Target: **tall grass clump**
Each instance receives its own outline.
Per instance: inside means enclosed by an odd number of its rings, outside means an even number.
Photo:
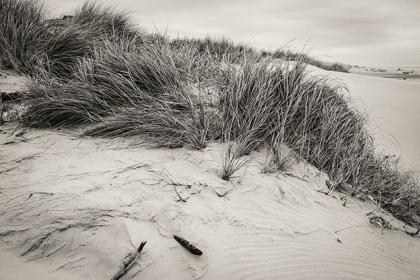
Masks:
[[[105,7],[93,2],[87,2],[74,11],[74,16],[66,20],[47,20],[44,4],[40,1],[18,0],[0,0],[0,48],[2,52],[0,59],[4,67],[8,67],[31,76],[37,76],[39,72],[48,73],[51,77],[72,79],[73,69],[80,58],[93,55],[93,50],[99,45],[108,41],[123,41],[140,40],[142,31],[134,27],[126,13],[117,12],[110,7]]]
[[[87,1],[80,7],[75,10],[73,17],[71,20],[71,24],[81,26],[86,30],[94,31],[96,33],[96,37],[104,37],[108,39],[122,40],[127,39],[133,39],[141,35],[140,29],[135,27],[131,21],[127,13],[115,11],[115,9],[109,6],[104,6],[92,1]]]
[[[146,134],[153,138],[160,146],[175,147],[187,146],[198,149],[204,148],[207,142],[211,138],[215,115],[213,111],[204,109],[208,105],[202,88],[198,85],[194,86],[197,79],[194,73],[202,71],[197,65],[204,65],[204,62],[188,59],[190,53],[175,53],[165,45],[145,44],[134,52],[112,51],[112,47],[97,54],[95,59],[91,59],[82,64],[83,70],[79,78],[95,86],[99,90],[98,94],[113,108],[119,108],[117,116],[110,119],[106,122],[86,131],[86,135],[116,136]],[[89,72],[89,69],[95,69],[94,73]],[[115,103],[122,98],[121,103]]]
[[[32,80],[27,92],[24,97],[24,102],[26,107],[26,111],[20,121],[25,125],[38,128],[59,127],[72,127],[70,126],[93,124],[102,120],[109,112],[109,107],[103,101],[91,93],[94,91],[91,85],[75,81],[62,83],[58,80],[50,80],[48,75],[45,80]]]
[[[202,62],[188,59],[190,52],[176,53],[165,45],[143,44],[137,48],[126,46],[127,40],[118,44],[109,41],[93,51],[92,56],[81,59],[73,70],[74,79],[68,80],[53,79],[51,83],[36,82],[30,90],[28,111],[22,120],[27,125],[40,127],[43,122],[46,126],[56,125],[67,126],[86,123],[97,124],[85,131],[85,135],[114,137],[144,134],[149,136],[161,146],[174,147],[187,146],[198,149],[203,149],[213,133],[211,127],[215,126],[215,111],[205,109],[208,102],[201,86],[195,85],[196,77],[195,72],[202,73],[197,69],[209,65],[207,60]],[[54,102],[55,106],[42,107],[38,105],[44,102],[48,104]],[[88,103],[80,103],[81,99]],[[61,112],[55,112],[59,107]],[[71,103],[73,97],[75,102]]]
[[[106,48],[105,45],[112,41],[119,45],[123,44],[127,47],[134,45],[134,41],[141,38],[141,30],[134,27],[126,13],[118,12],[110,7],[105,7],[97,3],[88,1],[74,11],[74,15],[69,19],[67,24],[60,28],[50,36],[45,42],[44,51],[39,61],[39,65],[47,70],[47,72],[58,78],[72,79],[74,70],[78,61],[87,57],[93,57],[98,51],[98,49]]]
[[[302,97],[303,90],[304,68],[302,63],[297,64],[294,70],[282,69],[281,67],[273,68],[270,60],[260,61],[257,56],[252,56],[245,61],[239,71],[233,69],[227,69],[223,76],[223,80],[219,83],[220,99],[220,109],[223,121],[222,134],[222,138],[226,141],[236,140],[242,147],[242,153],[246,154],[258,148],[263,144],[271,140],[276,138],[285,143],[285,130],[289,115],[293,115],[297,108],[298,104],[294,102]]]
[[[44,25],[44,21],[46,17],[46,11],[43,3],[36,0],[0,0],[0,66],[7,68],[13,68],[17,71],[24,73],[30,70],[36,56],[42,47],[46,38],[46,30]]]
[[[81,59],[86,56],[91,56],[94,46],[94,42],[92,42],[92,33],[79,26],[71,25],[56,32],[53,36],[51,35],[46,38],[43,44],[43,50],[38,55],[36,59],[36,63],[31,76],[47,74],[53,78],[73,78],[74,69],[80,60]]]

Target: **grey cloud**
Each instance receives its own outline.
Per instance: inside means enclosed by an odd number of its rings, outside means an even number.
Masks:
[[[420,9],[420,1],[416,0],[397,1],[393,0],[333,0],[267,0],[263,1],[251,0],[233,0],[229,1],[215,0],[211,1],[189,0],[157,0],[153,1],[141,0],[120,0],[116,2],[109,0],[98,0],[108,5],[117,5],[117,9],[125,10],[131,12],[134,18],[152,32],[156,26],[161,31],[167,30],[172,34],[203,37],[207,34],[214,36],[225,36],[236,41],[249,42],[258,47],[276,47],[296,38],[296,47],[300,48],[309,40],[308,47],[314,46],[313,53],[322,56],[330,56],[339,61],[362,64],[359,60],[377,64],[393,60],[410,61],[414,65],[420,65],[420,17],[416,15]],[[66,9],[76,2],[81,4],[82,0],[74,1],[47,0],[47,2]],[[404,59],[404,54],[412,56]]]

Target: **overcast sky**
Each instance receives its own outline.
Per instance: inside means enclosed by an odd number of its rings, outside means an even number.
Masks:
[[[300,50],[305,47],[305,51],[309,51],[312,56],[323,60],[376,67],[403,66],[420,67],[420,0],[212,0],[100,0],[97,2],[113,6],[118,10],[129,12],[135,22],[151,32],[158,30],[162,32],[166,30],[173,36],[207,37],[206,35],[229,38],[236,42],[242,42],[258,48],[275,49],[285,44]],[[54,16],[71,13],[74,8],[84,2],[83,0],[44,0]]]

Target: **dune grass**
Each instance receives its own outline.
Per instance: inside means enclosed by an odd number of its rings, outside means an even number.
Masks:
[[[270,56],[274,58],[278,58],[286,60],[293,60],[291,61],[298,60],[303,61],[303,62],[317,67],[326,70],[330,71],[343,72],[348,73],[349,71],[349,67],[341,63],[335,62],[336,63],[331,63],[325,62],[315,59],[304,53],[297,53],[282,49],[279,49],[273,52],[268,52],[266,51],[262,54],[265,56]]]
[[[36,0],[0,0],[0,63],[3,68],[13,68],[20,72],[25,72],[25,70],[30,69],[33,62],[43,41],[45,40],[46,34],[44,25],[44,21],[47,15],[44,4]]]
[[[332,190],[349,184],[352,196],[371,197],[382,207],[407,222],[414,223],[420,212],[420,191],[416,176],[402,168],[396,159],[377,153],[369,127],[368,117],[354,108],[351,100],[344,97],[345,86],[329,79],[312,75],[307,71],[308,55],[294,53],[293,58],[282,55],[264,55],[249,47],[235,44],[225,39],[208,39],[170,38],[161,34],[147,34],[135,30],[128,17],[109,8],[87,3],[77,10],[73,19],[58,32],[38,31],[47,34],[38,45],[42,46],[35,55],[29,50],[22,55],[9,52],[3,59],[18,69],[35,69],[25,102],[27,109],[21,120],[22,124],[34,127],[72,127],[83,124],[83,135],[101,137],[145,136],[158,145],[173,148],[185,146],[202,150],[210,140],[235,144],[235,150],[230,149],[225,153],[222,177],[227,180],[244,164],[240,157],[268,146],[269,162],[262,172],[286,171],[292,160],[308,162],[330,175]],[[2,47],[11,48],[14,38],[2,38]],[[15,30],[29,28],[30,24],[19,26],[15,20],[15,26],[4,25]],[[20,9],[29,3],[21,0],[14,9]],[[285,67],[288,59],[296,62],[293,68]],[[34,62],[36,66],[27,66],[26,61]],[[2,34],[7,33],[6,28],[0,27]],[[17,17],[17,13],[10,13],[9,17]],[[42,16],[36,21],[42,26]],[[340,65],[330,66],[340,71]],[[3,5],[11,0],[0,0]],[[40,8],[39,15],[46,14]]]
[[[117,11],[109,6],[104,6],[92,1],[87,1],[80,7],[75,10],[73,14],[73,18],[71,20],[71,25],[81,26],[86,30],[92,30],[96,32],[96,37],[102,36],[103,37],[118,39],[133,39],[139,35],[139,29],[134,26],[127,13]]]
[[[95,2],[87,2],[74,11],[74,16],[63,24],[54,24],[58,22],[49,20],[43,2],[36,0],[0,0],[0,48],[2,52],[0,56],[0,63],[3,68],[12,68],[19,72],[32,76],[40,74],[58,78],[72,78],[73,69],[80,58],[92,55],[92,50],[104,41],[137,40],[141,41],[142,30],[134,27],[126,13],[118,12],[109,7],[102,6]]]
[[[222,180],[229,181],[237,171],[246,165],[249,161],[249,159],[240,157],[236,150],[237,146],[233,142],[230,142],[226,143],[224,148],[221,152],[222,160],[222,164],[220,172],[221,178]]]

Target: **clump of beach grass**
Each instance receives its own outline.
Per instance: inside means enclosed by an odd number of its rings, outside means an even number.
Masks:
[[[49,20],[43,2],[36,0],[0,0],[0,48],[3,52],[0,56],[0,61],[4,68],[12,68],[19,72],[32,76],[47,73],[52,78],[72,78],[73,69],[78,60],[86,56],[91,56],[95,46],[105,41],[136,40],[141,41],[142,30],[134,27],[127,14],[115,11],[110,7],[105,7],[93,2],[87,2],[74,11],[74,15],[64,25],[56,26],[55,21]]]
[[[17,71],[23,73],[30,69],[33,62],[44,42],[46,35],[44,21],[47,15],[44,4],[40,1],[34,0],[0,0],[0,62],[4,68],[13,68]]]
[[[217,124],[216,111],[210,109],[205,98],[204,88],[199,85],[191,86],[199,79],[195,76],[202,71],[207,60],[188,60],[190,52],[176,53],[165,44],[159,45],[146,43],[134,48],[131,41],[125,40],[116,45],[110,41],[102,42],[101,47],[97,47],[92,51],[92,55],[79,60],[72,74],[74,78],[70,80],[54,79],[50,81],[43,79],[34,80],[27,96],[29,108],[27,114],[21,119],[24,124],[38,127],[59,125],[66,126],[89,123],[95,125],[84,131],[84,135],[112,137],[147,134],[160,146],[177,147],[187,146],[198,149],[204,148],[215,130],[210,128]],[[67,119],[58,116],[72,116]],[[54,106],[45,106],[53,102]],[[60,112],[56,112],[56,108],[61,108]]]
[[[249,162],[249,158],[241,158],[239,154],[236,152],[235,145],[233,142],[227,142],[223,150],[221,151],[222,159],[222,164],[220,173],[222,180],[229,181],[232,177],[233,179],[233,175],[243,167]]]
[[[104,37],[109,39],[122,40],[127,39],[129,40],[134,39],[140,36],[142,31],[132,23],[128,13],[117,11],[112,6],[104,6],[92,1],[87,1],[73,12],[73,16],[71,20],[71,24],[80,26],[87,30],[92,30],[96,32],[96,37]]]

